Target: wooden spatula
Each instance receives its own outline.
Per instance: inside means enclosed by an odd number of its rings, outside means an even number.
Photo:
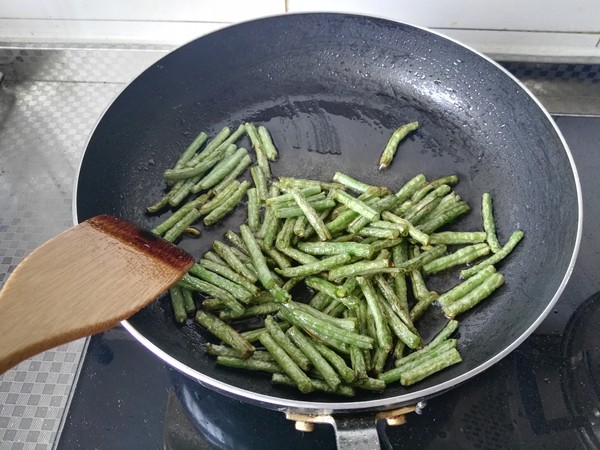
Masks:
[[[101,215],[88,220],[62,233],[36,249],[17,266],[0,293],[0,373],[33,355],[61,344],[111,328],[155,299],[179,280],[193,264],[193,258],[178,247],[130,223],[108,215]]]

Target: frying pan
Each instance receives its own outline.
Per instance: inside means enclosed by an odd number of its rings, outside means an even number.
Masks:
[[[145,208],[163,195],[162,171],[172,166],[185,146],[202,130],[213,135],[226,125],[233,127],[247,121],[266,124],[281,154],[272,167],[273,174],[329,180],[339,170],[366,182],[396,189],[419,172],[431,179],[454,173],[460,177],[456,190],[472,207],[472,212],[453,226],[465,230],[481,230],[480,197],[486,190],[494,197],[498,235],[503,243],[514,229],[523,229],[526,236],[508,260],[498,266],[508,282],[489,300],[461,317],[459,347],[463,362],[408,388],[393,384],[382,394],[362,393],[353,399],[341,399],[319,394],[305,396],[288,389],[272,387],[269,378],[221,368],[201,350],[209,336],[194,325],[180,326],[174,322],[167,298],[161,298],[123,324],[144,345],[181,372],[225,394],[274,409],[310,413],[344,413],[340,417],[372,417],[373,412],[410,404],[448,390],[494,364],[518,345],[537,327],[558,299],[573,268],[581,233],[581,198],[579,182],[570,152],[549,115],[522,85],[494,62],[458,43],[424,29],[379,18],[326,13],[277,16],[231,26],[188,43],[159,60],[128,85],[106,111],[90,137],[79,171],[75,198],[76,222],[106,212],[151,228],[166,217],[145,215]],[[420,122],[419,130],[402,143],[392,167],[380,174],[376,160],[394,128],[413,119]],[[244,217],[244,208],[240,208],[223,223],[204,230],[202,239],[185,239],[179,244],[198,258],[228,229],[237,229]],[[443,318],[435,306],[420,324],[425,342],[443,326]],[[432,280],[431,288],[441,291],[457,281],[455,273]]]

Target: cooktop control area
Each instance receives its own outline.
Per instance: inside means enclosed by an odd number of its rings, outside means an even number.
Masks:
[[[600,448],[600,349],[596,346],[600,324],[600,281],[597,271],[600,248],[600,201],[596,194],[600,189],[600,67],[587,65],[505,63],[506,67],[548,107],[571,149],[583,187],[584,220],[582,244],[573,275],[556,307],[531,337],[499,363],[457,388],[429,400],[421,415],[410,414],[405,425],[394,427],[378,424],[383,447],[436,449],[593,448]],[[299,432],[283,414],[236,401],[207,389],[167,367],[121,328],[117,327],[105,333],[59,347],[30,359],[0,377],[0,447],[47,449],[190,449],[335,448],[333,429],[327,425],[317,425],[313,432]],[[130,79],[168,52],[169,47],[125,48],[78,46],[41,48],[30,45],[0,44],[0,229],[0,284],[30,250],[72,225],[72,191],[79,160],[97,119]]]

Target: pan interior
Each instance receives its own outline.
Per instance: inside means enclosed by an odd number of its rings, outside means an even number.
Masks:
[[[369,400],[389,405],[432,394],[476,373],[532,331],[530,327],[548,312],[569,271],[577,242],[579,213],[577,181],[562,140],[551,120],[523,88],[496,65],[458,44],[425,30],[380,19],[338,14],[308,14],[268,18],[227,28],[189,43],[157,62],[129,85],[107,111],[91,137],[80,170],[76,196],[77,215],[80,221],[101,213],[112,213],[151,229],[168,215],[148,216],[144,209],[163,195],[162,170],[172,166],[188,143],[202,130],[213,136],[225,125],[233,128],[244,122],[262,123],[270,130],[281,157],[272,164],[273,174],[327,180],[339,170],[366,182],[396,189],[419,172],[431,179],[454,173],[461,179],[455,190],[473,207],[471,213],[450,228],[465,230],[481,230],[480,201],[482,192],[490,192],[494,199],[498,236],[503,243],[515,229],[522,229],[526,236],[509,259],[498,266],[508,282],[490,300],[461,317],[459,348],[464,362],[411,387],[390,386],[383,395],[361,394],[350,402]],[[268,377],[219,368],[200,348],[209,337],[195,325],[176,325],[167,298],[162,298],[130,319],[130,324],[150,342],[193,371],[201,372],[203,383],[218,383],[271,398],[279,406],[296,400],[343,403],[344,399],[316,395],[307,397],[290,390],[272,388]],[[218,226],[203,229],[202,239],[185,239],[179,244],[197,258],[228,229],[237,230],[245,215],[241,207]],[[403,143],[391,168],[381,174],[376,166],[381,151],[395,127],[417,119],[421,127]],[[421,325],[426,340],[443,326],[444,319],[434,306]],[[432,280],[429,288],[441,291],[459,282],[456,271]]]

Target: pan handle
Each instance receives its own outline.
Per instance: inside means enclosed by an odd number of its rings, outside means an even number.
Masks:
[[[382,448],[377,424],[384,419],[389,426],[401,425],[406,423],[405,415],[414,412],[420,414],[427,404],[423,401],[414,405],[392,410],[374,413],[375,412],[328,414],[316,415],[290,412],[286,412],[287,419],[295,422],[297,429],[303,431],[312,431],[315,423],[326,423],[332,425],[335,431],[337,447],[338,450],[372,450]],[[382,427],[383,441],[388,442]]]

